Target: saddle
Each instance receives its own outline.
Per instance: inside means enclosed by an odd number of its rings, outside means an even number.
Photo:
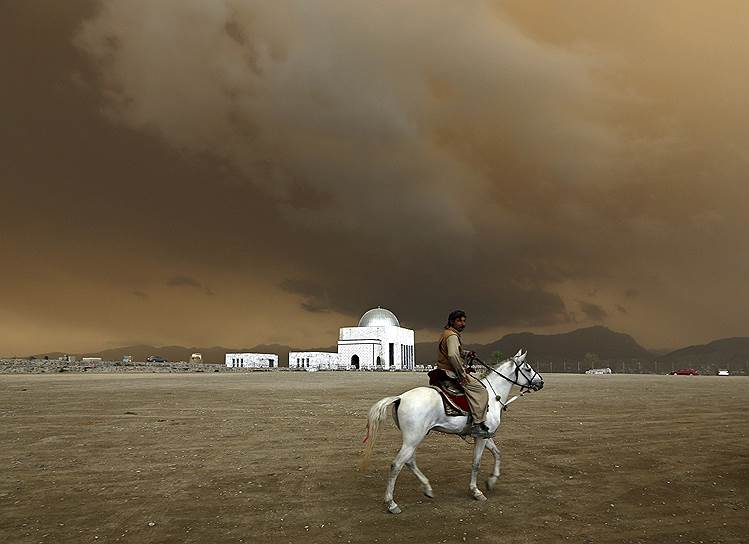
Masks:
[[[470,414],[469,409],[468,400],[458,380],[449,377],[443,369],[436,368],[428,373],[430,387],[439,392],[442,399],[446,415],[449,416],[465,416]]]

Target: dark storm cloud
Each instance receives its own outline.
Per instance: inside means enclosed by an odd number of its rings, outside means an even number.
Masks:
[[[210,296],[215,294],[210,288],[197,280],[188,276],[179,275],[171,278],[165,283],[171,287],[188,287],[196,289]]]
[[[273,193],[283,222],[294,226],[300,237],[284,239],[283,250],[303,265],[299,282],[317,286],[317,293],[287,285],[285,290],[304,295],[299,305],[313,313],[328,309],[354,317],[371,304],[402,307],[416,327],[428,326],[452,304],[470,305],[482,317],[476,327],[564,323],[568,318],[561,298],[552,283],[577,275],[582,268],[571,262],[566,240],[546,240],[544,228],[522,226],[538,212],[555,215],[549,200],[538,198],[537,180],[527,179],[527,165],[515,156],[548,147],[565,156],[576,146],[605,149],[616,136],[603,126],[575,120],[570,111],[599,101],[586,62],[560,51],[537,46],[490,9],[444,4],[444,14],[428,9],[428,4],[385,4],[322,2],[314,12],[288,14],[288,4],[217,2],[192,5],[136,3],[127,7],[105,1],[99,14],[84,25],[76,42],[97,61],[111,98],[108,116],[126,126],[156,132],[174,147],[212,153],[233,163],[250,182]],[[452,17],[475,29],[446,43],[435,38],[434,29]],[[383,42],[379,34],[354,32],[350,22],[365,15],[375,28],[385,29],[398,21],[389,41]],[[134,38],[129,22],[143,17],[171,31]],[[183,45],[177,58],[159,52],[169,50],[166,36],[176,36]],[[533,167],[541,175],[559,167],[555,156]],[[558,125],[555,131],[529,132],[550,122]],[[587,176],[590,166],[580,163],[578,175]],[[205,22],[197,30],[191,26],[196,17]],[[159,86],[151,85],[155,73],[159,73]],[[484,68],[467,68],[466,60]],[[277,236],[269,228],[262,235]]]
[[[743,287],[749,264],[741,233],[746,232],[746,99],[749,78],[739,69],[748,40],[746,4],[728,2],[711,11],[698,2],[629,4],[598,2],[361,2],[321,1],[316,3],[215,0],[200,2],[131,0],[74,1],[8,4],[14,25],[1,35],[2,178],[6,210],[0,216],[0,250],[25,271],[10,270],[2,295],[11,313],[0,312],[0,327],[9,343],[51,330],[44,318],[25,310],[31,304],[98,308],[102,300],[116,301],[118,310],[91,321],[84,311],[59,331],[58,338],[168,338],[169,343],[204,335],[208,342],[268,333],[250,309],[259,306],[276,321],[292,324],[277,341],[326,345],[315,334],[355,320],[370,306],[389,307],[410,327],[439,329],[451,308],[465,308],[473,329],[492,335],[518,327],[560,329],[599,320],[661,346],[743,333],[749,310]],[[154,314],[141,318],[143,299],[128,287],[135,285],[188,319],[161,320]],[[184,297],[176,286],[206,292],[220,284],[221,297]],[[38,268],[39,254],[56,266]],[[164,285],[164,278],[181,278],[181,285]],[[594,300],[587,312],[577,301]],[[625,305],[628,312],[604,312]]]
[[[578,301],[578,305],[588,320],[597,322],[604,321],[608,317],[608,313],[600,306],[596,304],[585,301]]]
[[[402,317],[403,325],[419,329],[436,329],[450,310],[457,308],[463,308],[470,312],[472,330],[481,330],[497,324],[512,326],[546,325],[551,323],[571,321],[564,304],[558,296],[539,289],[526,290],[521,288],[487,284],[473,287],[464,285],[452,286],[442,278],[429,275],[410,273],[407,282],[389,278],[382,279],[391,288],[384,292],[377,289],[376,271],[374,276],[369,276],[369,285],[365,280],[360,284],[351,283],[339,286],[336,297],[330,297],[326,288],[299,280],[287,280],[282,284],[285,290],[302,296],[301,306],[309,312],[333,311],[352,316],[360,314],[360,308],[386,307]],[[425,299],[424,294],[431,291],[437,294],[433,297]],[[411,287],[419,284],[419,289]],[[368,285],[375,286],[367,290]]]
[[[325,313],[330,311],[330,309],[327,305],[323,305],[318,303],[309,301],[301,302],[301,307],[306,311],[312,313]]]
[[[190,267],[206,286],[218,285],[215,268],[206,263],[219,262],[242,268],[243,285],[231,293],[233,301],[266,300],[269,286],[259,284],[263,269],[278,265],[266,248],[277,246],[277,240],[244,234],[246,229],[269,224],[274,216],[267,193],[239,181],[238,169],[219,157],[166,147],[158,135],[127,129],[104,114],[108,108],[108,91],[100,86],[90,57],[74,45],[74,37],[85,20],[96,15],[100,2],[72,0],[68,2],[6,2],[3,14],[12,23],[0,35],[0,119],[0,179],[4,206],[0,218],[0,254],[15,266],[4,271],[6,282],[0,282],[0,353],[90,350],[112,338],[140,338],[152,343],[231,343],[250,339],[236,332],[253,327],[241,305],[218,309],[218,297],[184,297],[179,289],[166,287],[164,278],[174,277]],[[142,313],[143,298],[132,294],[134,284],[176,315],[190,315],[188,322],[178,319],[163,320],[159,312]],[[37,307],[79,308],[62,323],[52,315],[33,311]],[[247,260],[256,254],[265,255],[248,269]],[[273,306],[284,312],[288,306],[281,303]]]
[[[307,281],[303,280],[285,279],[279,286],[283,291],[302,296],[303,300],[300,304],[305,311],[312,313],[325,313],[331,311],[330,304],[330,299],[326,290],[317,285],[312,284]]]

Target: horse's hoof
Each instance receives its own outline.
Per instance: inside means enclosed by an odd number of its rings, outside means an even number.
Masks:
[[[479,490],[477,489],[476,491],[472,493],[473,498],[478,501],[486,501],[487,499],[485,495]]]
[[[399,514],[401,513],[401,509],[400,508],[397,504],[393,503],[392,505],[388,506],[388,511],[393,514]]]
[[[491,478],[486,480],[486,486],[487,490],[492,491],[494,490],[496,483],[496,479],[491,479]]]
[[[423,493],[424,495],[429,498],[433,498],[434,496],[433,491],[430,486],[429,488],[424,488]]]

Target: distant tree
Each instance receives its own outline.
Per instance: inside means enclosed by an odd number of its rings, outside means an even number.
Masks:
[[[505,359],[503,352],[498,350],[498,351],[493,352],[492,356],[494,363],[498,363]]]

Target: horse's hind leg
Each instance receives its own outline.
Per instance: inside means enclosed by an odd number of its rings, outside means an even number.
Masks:
[[[471,478],[469,488],[471,494],[476,500],[485,501],[486,499],[485,495],[477,488],[477,476],[480,465],[481,456],[485,447],[486,439],[475,438],[474,455],[472,466]]]
[[[408,467],[418,479],[421,485],[422,491],[424,495],[430,498],[433,498],[433,492],[429,481],[426,476],[422,473],[416,464],[415,457],[415,452],[410,459],[410,460],[405,463]]]
[[[405,463],[411,460],[414,455],[416,448],[424,436],[407,438],[404,435],[404,441],[400,450],[396,456],[390,467],[389,476],[384,501],[389,512],[396,514],[400,513],[401,509],[393,499],[395,485],[397,478]]]
[[[488,439],[486,442],[485,447],[490,450],[493,455],[494,459],[494,467],[491,475],[486,481],[486,485],[488,490],[493,490],[495,486],[496,482],[500,475],[500,459],[501,461],[500,451],[498,447],[492,439]]]

